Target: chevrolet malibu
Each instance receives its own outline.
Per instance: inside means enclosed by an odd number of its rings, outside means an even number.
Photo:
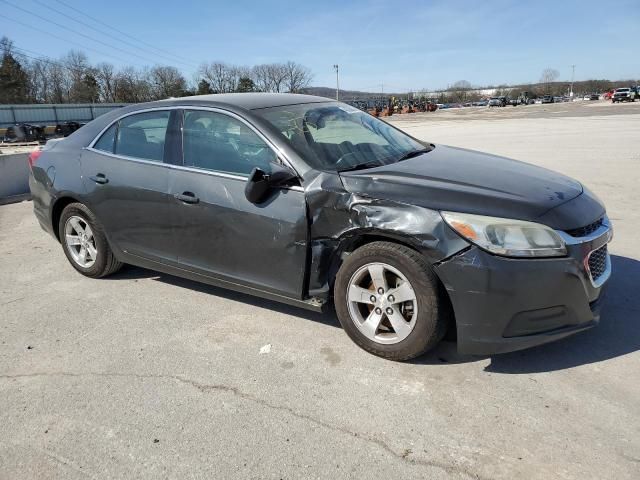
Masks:
[[[606,247],[613,233],[602,202],[579,182],[555,172],[506,158],[421,141],[351,106],[324,98],[304,95],[247,93],[190,97],[129,106],[101,116],[63,140],[52,141],[29,157],[30,183],[35,214],[42,227],[59,241],[71,265],[81,274],[95,278],[112,274],[127,263],[319,311],[332,303],[342,326],[355,343],[371,353],[393,360],[408,360],[433,348],[449,330],[462,353],[491,354],[531,347],[589,329],[599,321],[599,303],[612,266]]]

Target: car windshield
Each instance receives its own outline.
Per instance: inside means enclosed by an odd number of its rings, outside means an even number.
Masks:
[[[273,107],[254,111],[277,129],[289,142],[294,149],[313,167],[320,170],[342,171],[379,166],[394,163],[430,150],[431,146],[426,146],[384,122],[351,106],[335,102],[327,102]]]

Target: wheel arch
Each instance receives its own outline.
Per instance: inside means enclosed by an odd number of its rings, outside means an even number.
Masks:
[[[74,196],[70,194],[63,194],[56,199],[51,208],[51,217],[52,229],[56,239],[60,242],[59,222],[64,208],[70,204],[75,203],[84,203],[80,200]]]
[[[325,274],[324,289],[328,298],[332,297],[337,274],[347,255],[368,244],[381,241],[401,245],[428,257],[429,249],[425,249],[416,238],[382,230],[361,230],[346,233],[333,244],[333,248],[328,257],[320,258],[318,268],[324,261],[327,269]],[[431,268],[437,281],[440,294],[448,313],[448,338],[455,338],[456,322],[451,299],[437,270],[438,269]],[[323,248],[330,250],[330,245],[323,244]],[[315,296],[313,291],[309,291],[310,296]],[[435,263],[430,259],[428,263]]]
[[[434,266],[438,262],[433,262],[417,241],[413,239],[391,233],[373,231],[375,232],[362,232],[345,239],[345,241],[333,254],[329,279],[330,290],[332,294],[338,276],[338,272],[348,255],[367,245],[378,242],[402,246],[425,258],[427,264],[434,281],[441,317],[445,324],[445,330],[444,337],[449,341],[457,341],[457,321],[451,298],[438,271]]]

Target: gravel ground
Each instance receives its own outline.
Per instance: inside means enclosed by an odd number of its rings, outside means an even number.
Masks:
[[[455,344],[445,342],[428,355],[410,364],[392,363],[364,353],[347,338],[332,315],[321,315],[132,267],[107,280],[90,280],[79,275],[68,265],[59,245],[39,229],[28,202],[0,207],[0,479],[61,478],[230,478],[603,479],[637,479],[640,475],[640,316],[638,235],[640,195],[640,110],[637,105],[559,105],[419,114],[391,118],[391,122],[418,137],[437,142],[499,153],[559,170],[584,182],[606,202],[616,232],[612,247],[614,269],[600,327],[568,339],[523,352],[490,357],[466,357],[456,354]]]

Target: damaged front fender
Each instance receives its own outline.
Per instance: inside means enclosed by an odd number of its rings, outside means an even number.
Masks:
[[[375,239],[386,239],[407,245],[423,254],[431,264],[435,264],[467,248],[469,244],[455,233],[446,225],[437,211],[422,207],[389,200],[370,198],[363,194],[350,193],[345,190],[337,174],[321,173],[305,188],[309,221],[310,257],[307,287],[310,297],[328,298],[332,282],[344,254],[350,252],[359,245]]]

